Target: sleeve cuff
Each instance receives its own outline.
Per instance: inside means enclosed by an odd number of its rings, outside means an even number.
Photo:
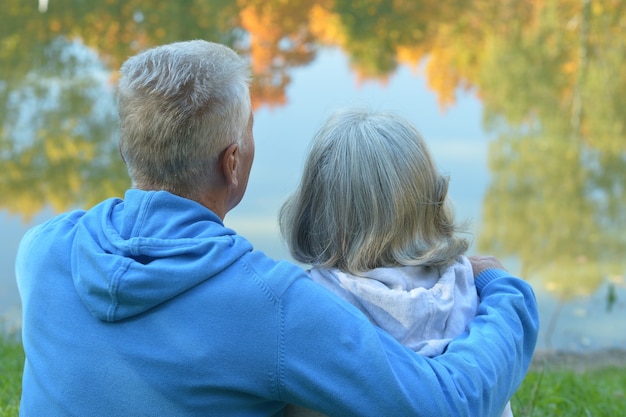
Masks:
[[[475,278],[475,284],[479,294],[485,286],[496,279],[501,277],[510,276],[510,274],[504,270],[494,269],[487,269],[478,274]]]

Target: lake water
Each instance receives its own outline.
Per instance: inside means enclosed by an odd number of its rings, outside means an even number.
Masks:
[[[548,2],[542,6],[510,1],[514,10],[473,8],[418,10],[405,1],[395,8],[375,1],[365,10],[323,2],[213,2],[146,7],[135,1],[69,7],[68,2],[50,2],[47,9],[11,0],[0,18],[0,37],[3,47],[0,64],[0,246],[0,315],[8,328],[19,328],[20,307],[13,269],[18,242],[26,229],[70,208],[88,207],[103,198],[122,195],[129,182],[117,153],[115,95],[116,71],[124,58],[141,48],[182,39],[205,38],[229,43],[250,58],[256,76],[252,89],[255,112],[256,155],[247,194],[242,202],[224,221],[273,258],[290,258],[278,235],[276,216],[281,203],[296,186],[311,135],[330,112],[342,106],[363,105],[400,112],[414,123],[428,142],[440,169],[451,177],[450,194],[459,219],[470,219],[473,243],[470,253],[495,254],[510,271],[531,281],[536,291],[543,323],[538,348],[583,351],[626,347],[626,222],[623,208],[626,201],[626,64],[619,58],[625,47],[623,37],[610,35],[624,25],[612,17],[612,7],[585,9],[580,2]],[[492,17],[509,15],[505,25]]]

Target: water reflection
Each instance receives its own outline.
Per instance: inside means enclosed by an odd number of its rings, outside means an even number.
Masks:
[[[0,21],[0,209],[27,221],[46,208],[56,212],[79,206],[87,207],[103,198],[122,195],[129,182],[117,152],[117,127],[114,90],[117,68],[126,57],[145,47],[183,39],[204,38],[228,44],[249,58],[255,75],[252,91],[254,106],[259,113],[295,105],[287,98],[300,68],[308,67],[330,49],[341,49],[361,84],[373,79],[384,85],[406,67],[423,75],[442,109],[451,111],[465,91],[481,99],[484,129],[489,140],[488,163],[491,178],[484,195],[473,195],[482,209],[476,232],[477,250],[517,259],[521,274],[552,294],[558,306],[602,293],[599,302],[612,312],[623,312],[624,276],[626,179],[626,73],[623,0],[604,2],[589,0],[482,2],[436,2],[373,0],[362,1],[188,0],[152,4],[136,0],[97,2],[54,0],[40,11],[35,4],[14,0],[7,0]],[[280,186],[280,177],[264,197],[252,201],[273,214],[288,187]],[[416,99],[403,108],[410,116],[426,113]],[[290,150],[294,146],[282,138],[274,149]],[[410,100],[417,92],[406,88],[399,97]],[[294,176],[301,160],[295,159],[289,176]],[[263,233],[264,239],[276,239],[275,234]],[[324,74],[330,84],[336,74]],[[266,175],[260,167],[252,175]],[[340,85],[346,92],[354,87]]]
[[[625,219],[623,210],[626,163],[622,153],[615,155],[592,148],[583,141],[576,141],[566,128],[562,134],[548,132],[547,126],[539,131],[504,135],[492,142],[489,156],[493,177],[483,205],[485,224],[479,239],[481,250],[520,257],[524,276],[540,276],[549,289],[565,299],[592,293],[608,276],[623,275],[625,245],[624,232]],[[614,136],[615,142],[624,139]]]
[[[57,212],[73,206],[88,206],[127,187],[129,182],[114,140],[117,127],[113,89],[107,81],[109,73],[94,53],[77,41],[70,42],[57,37],[44,50],[45,55],[41,64],[31,69],[19,80],[14,80],[3,93],[4,104],[2,124],[7,136],[3,136],[0,169],[4,174],[0,183],[0,206],[29,220],[46,206],[50,206]]]
[[[492,82],[482,84],[480,90],[484,95],[486,125],[498,136],[492,143],[489,156],[493,179],[484,202],[485,227],[481,232],[480,249],[520,256],[525,277],[536,275],[561,300],[592,293],[609,277],[617,277],[618,285],[623,285],[626,217],[622,208],[626,202],[626,123],[625,101],[623,94],[626,90],[625,63],[619,58],[625,49],[624,36],[615,36],[618,27],[614,25],[625,18],[608,15],[607,3],[585,1],[569,5],[565,2],[549,3],[527,31],[513,30],[511,35],[493,42],[493,58],[485,63],[482,70],[494,76]]]

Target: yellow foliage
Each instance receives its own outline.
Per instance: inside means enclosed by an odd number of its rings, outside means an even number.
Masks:
[[[460,82],[458,75],[454,72],[454,68],[451,64],[451,52],[443,48],[440,48],[433,51],[429,57],[426,67],[427,81],[428,87],[438,93],[438,101],[441,108],[443,109],[454,104],[456,99],[455,95],[456,89]]]
[[[414,45],[408,46],[402,45],[397,47],[396,51],[397,55],[397,59],[400,64],[403,64],[410,68],[416,73],[422,60],[427,56],[427,52],[422,46],[418,45]]]
[[[314,4],[310,11],[310,31],[317,38],[320,43],[328,45],[343,45],[346,41],[346,36],[342,25],[340,16],[331,12],[320,4]]]

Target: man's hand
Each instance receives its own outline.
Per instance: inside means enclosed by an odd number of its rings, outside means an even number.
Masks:
[[[478,275],[483,271],[487,269],[493,269],[506,270],[500,262],[499,260],[492,256],[479,256],[475,255],[468,257],[473,269],[474,278]]]

